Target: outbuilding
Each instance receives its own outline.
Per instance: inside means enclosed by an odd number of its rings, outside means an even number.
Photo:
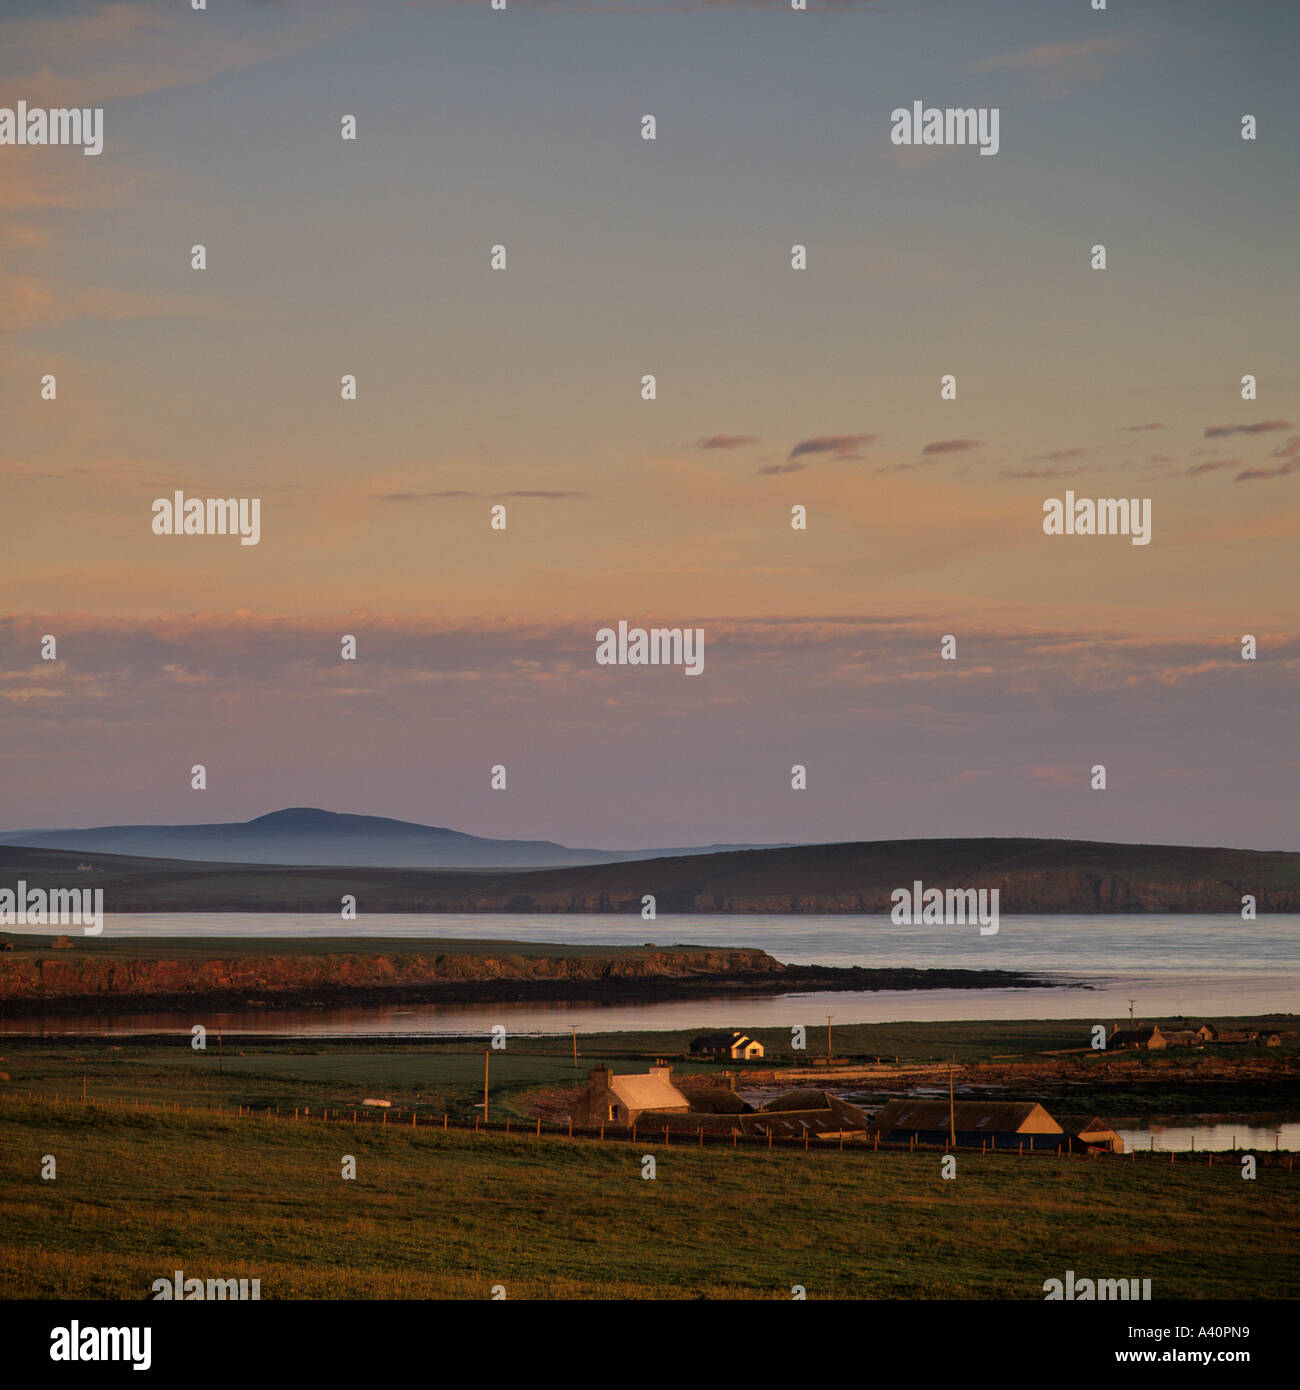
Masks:
[[[948,1144],[955,1125],[957,1146],[1057,1150],[1070,1142],[1062,1126],[1037,1102],[962,1100],[950,1103],[947,1099],[925,1099],[890,1100],[871,1122],[868,1133],[888,1143]]]
[[[1168,1044],[1158,1025],[1140,1026],[1125,1030],[1121,1030],[1118,1025],[1114,1025],[1112,1032],[1107,1042],[1107,1048],[1115,1050],[1134,1049],[1156,1050],[1165,1048]]]

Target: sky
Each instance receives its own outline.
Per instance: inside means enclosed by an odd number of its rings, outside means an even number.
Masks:
[[[1296,57],[1300,11],[1288,3],[843,3],[586,3],[212,0],[202,13],[174,3],[15,2],[0,14],[0,104],[103,106],[104,151],[0,145],[0,776],[3,828],[245,819],[291,804],[402,817],[469,831],[601,847],[1022,834],[1296,849],[1300,412]],[[597,666],[595,632],[618,621],[704,629],[705,671]],[[152,503],[175,492],[261,498],[260,543],[153,534]],[[1151,499],[1152,542],[1043,534],[1043,502],[1066,492]],[[999,152],[891,143],[891,111],[913,105],[998,108]],[[340,661],[341,635],[357,636],[358,660]]]

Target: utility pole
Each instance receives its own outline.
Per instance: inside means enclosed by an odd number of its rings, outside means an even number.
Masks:
[[[833,1016],[827,1016],[827,1029],[828,1043],[827,1060],[829,1065],[833,1057],[831,1021]]]
[[[573,1046],[573,1066],[576,1070],[579,1066],[578,1059],[578,1055],[576,1029],[576,1024],[572,1024]]]
[[[1131,999],[1129,1000],[1130,1010],[1130,1027],[1134,1027],[1134,1008],[1135,1000]]]
[[[484,1089],[484,1099],[483,1103],[484,1115],[484,1126],[488,1121],[488,1094],[489,1074],[490,1050],[485,1050]]]
[[[955,1130],[955,1110],[953,1092],[953,1068],[950,1060],[948,1071],[950,1112],[950,1140],[952,1148],[956,1149]]]
[[[223,1072],[224,1068],[224,1060],[222,1036],[221,1029],[218,1033],[219,1053],[219,1074]]]

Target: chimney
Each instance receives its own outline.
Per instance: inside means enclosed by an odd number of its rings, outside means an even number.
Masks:
[[[608,1089],[609,1083],[609,1073],[604,1063],[600,1063],[589,1071],[589,1086],[593,1088]]]
[[[654,1067],[650,1068],[650,1074],[659,1076],[666,1082],[671,1083],[672,1075],[672,1066],[661,1059],[659,1059]]]

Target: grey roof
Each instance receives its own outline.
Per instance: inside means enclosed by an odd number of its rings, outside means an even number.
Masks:
[[[1062,1129],[1037,1102],[960,1100],[953,1103],[951,1120],[956,1130],[965,1133],[1061,1133]],[[871,1130],[887,1136],[893,1130],[928,1132],[947,1131],[950,1127],[950,1112],[948,1099],[908,1099],[891,1100],[875,1117],[871,1124]]]

